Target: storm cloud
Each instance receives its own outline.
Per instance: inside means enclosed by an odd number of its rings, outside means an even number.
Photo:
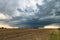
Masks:
[[[44,26],[56,23],[60,23],[59,19],[60,21],[60,0],[0,0],[0,23],[5,23],[10,25],[10,26],[22,28],[35,28],[44,27]]]

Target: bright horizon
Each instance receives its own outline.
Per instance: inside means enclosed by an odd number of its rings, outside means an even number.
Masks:
[[[0,28],[4,27],[5,28],[19,28],[17,27],[13,27],[7,24],[2,24],[4,23],[0,24]]]

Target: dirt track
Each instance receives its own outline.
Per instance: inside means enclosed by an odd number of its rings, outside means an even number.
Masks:
[[[47,38],[48,34],[52,32],[54,30],[52,29],[0,29],[0,40],[47,40]]]

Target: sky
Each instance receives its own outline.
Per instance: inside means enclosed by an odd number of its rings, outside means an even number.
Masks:
[[[60,0],[0,0],[0,27],[1,25],[5,26],[6,25],[10,27],[19,28],[38,28],[42,27],[43,28],[47,26],[48,25],[52,26],[50,25],[52,24],[56,24],[56,25],[60,24]]]

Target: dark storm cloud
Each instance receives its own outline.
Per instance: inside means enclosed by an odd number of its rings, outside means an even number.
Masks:
[[[17,10],[20,12],[24,12],[24,11],[18,8]]]
[[[60,23],[59,19],[60,20],[60,1],[59,0],[50,0],[50,1],[46,0],[43,1],[44,4],[43,5],[40,5],[37,2],[36,5],[34,4],[35,6],[32,6],[32,7],[23,8],[22,9],[18,7],[19,6],[18,1],[21,1],[21,0],[10,0],[10,1],[9,0],[0,0],[0,12],[3,13],[4,15],[9,15],[10,17],[13,17],[11,19],[5,19],[5,20],[3,20],[1,19],[0,22],[7,23],[10,25],[15,27],[15,26],[20,28],[39,28],[39,27],[42,27],[46,25],[49,25],[49,24]],[[21,4],[21,7],[22,7],[27,4],[26,4],[23,5]],[[35,9],[32,8],[36,6],[37,8]],[[17,14],[20,14],[18,17]],[[16,12],[16,11],[18,11]],[[16,14],[16,13],[18,13]],[[17,8],[17,9],[16,9]],[[16,15],[16,16],[15,16]]]

